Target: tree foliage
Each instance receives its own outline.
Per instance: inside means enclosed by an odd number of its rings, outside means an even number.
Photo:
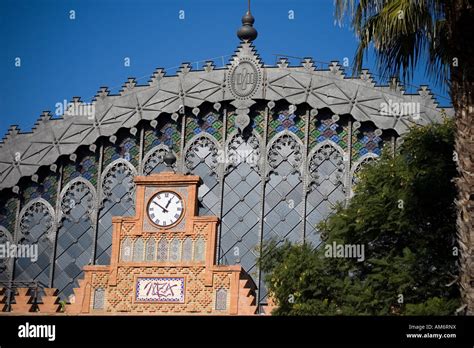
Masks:
[[[422,60],[426,62],[426,73],[437,82],[447,85],[451,67],[457,62],[463,61],[461,71],[463,76],[471,82],[474,70],[471,63],[472,59],[473,25],[472,21],[474,10],[471,1],[466,0],[336,0],[336,17],[341,24],[346,15],[351,18],[351,25],[358,38],[359,43],[355,56],[354,71],[361,71],[364,56],[369,49],[373,47],[376,55],[379,69],[385,77],[402,75],[405,80],[410,80],[418,62]]]
[[[455,190],[453,179],[456,172],[453,156],[454,127],[452,121],[446,120],[443,124],[412,128],[396,156],[385,150],[379,160],[366,166],[360,173],[354,195],[347,207],[340,207],[324,222],[318,227],[328,237],[318,248],[308,245],[278,244],[272,241],[265,245],[260,264],[266,275],[267,287],[279,306],[274,314],[285,315],[442,315],[453,313],[459,304],[459,294],[455,283],[457,268]],[[326,246],[334,244],[348,244],[364,246],[365,260],[360,262],[355,258],[340,258],[326,257]]]

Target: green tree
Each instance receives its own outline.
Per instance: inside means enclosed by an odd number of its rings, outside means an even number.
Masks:
[[[328,238],[316,249],[309,245],[293,245],[286,243],[280,246],[272,241],[265,245],[260,262],[268,288],[278,305],[275,315],[438,315],[453,314],[459,304],[459,292],[455,284],[457,268],[456,243],[456,211],[454,201],[456,191],[453,179],[457,171],[453,160],[454,132],[453,121],[446,120],[443,124],[415,128],[410,131],[396,156],[384,150],[380,160],[366,166],[360,173],[353,197],[347,207],[340,206],[319,228]],[[334,244],[341,245],[358,245],[364,248],[364,260],[328,257],[327,249]]]
[[[456,130],[455,148],[457,153],[458,175],[456,182],[458,190],[457,205],[458,240],[461,246],[460,263],[460,278],[459,283],[463,300],[469,313],[474,313],[474,288],[470,285],[473,280],[471,276],[474,265],[474,241],[471,234],[474,228],[474,125],[473,89],[474,83],[474,4],[472,0],[336,0],[336,16],[341,22],[347,14],[352,21],[352,26],[359,40],[359,45],[355,55],[355,71],[361,71],[364,55],[370,48],[374,48],[380,70],[386,76],[400,76],[409,81],[418,62],[423,61],[426,67],[426,72],[437,82],[449,88],[455,110]]]

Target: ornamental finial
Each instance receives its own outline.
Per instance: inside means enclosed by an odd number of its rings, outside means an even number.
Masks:
[[[250,0],[248,0],[248,10],[246,14],[242,17],[242,25],[237,32],[237,36],[243,41],[250,42],[256,39],[258,34],[256,29],[253,26],[255,20],[251,13],[250,6]]]

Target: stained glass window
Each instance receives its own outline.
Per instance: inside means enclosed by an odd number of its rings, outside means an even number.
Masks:
[[[173,121],[170,116],[164,115],[160,115],[156,128],[149,127],[145,129],[144,138],[144,153],[148,153],[153,148],[159,145],[163,145],[168,148],[172,148],[175,153],[179,154],[180,149],[181,135],[181,121],[177,122]]]
[[[78,154],[78,158],[75,163],[69,162],[63,166],[63,182],[67,183],[76,178],[82,177],[90,182],[94,187],[97,183],[97,179],[98,155],[88,152]]]
[[[304,137],[304,119],[296,112],[292,112],[288,109],[286,109],[273,113],[269,122],[269,138],[273,138],[277,133],[287,130],[295,134],[298,138],[303,139]]]
[[[311,123],[310,128],[310,135],[309,133],[310,148],[314,148],[319,143],[326,141],[331,141],[340,146],[344,150],[346,150],[348,145],[349,132],[347,119],[341,119],[340,115],[335,115],[326,110],[322,110]]]
[[[352,143],[352,160],[357,161],[361,157],[367,154],[371,153],[380,156],[384,143],[382,137],[382,131],[369,124],[365,121],[360,127],[353,130]]]
[[[109,143],[104,147],[103,162],[104,167],[107,166],[114,161],[118,159],[124,159],[131,163],[134,167],[138,166],[140,144],[138,132],[134,135],[130,134],[125,134],[125,131],[119,135],[118,139],[115,144]]]
[[[194,136],[202,132],[207,133],[212,136],[218,141],[220,141],[222,137],[222,131],[223,123],[219,114],[212,112],[204,114],[204,116],[194,117],[188,117],[186,127],[186,141],[188,141]]]
[[[25,188],[23,194],[23,201],[28,202],[36,198],[42,198],[44,199],[53,206],[55,206],[57,194],[57,175],[53,173],[46,175],[42,181],[37,183],[31,181]]]
[[[6,195],[0,198],[0,226],[3,226],[6,230],[11,231],[15,230],[16,217],[17,205],[17,199],[14,197],[10,197]]]

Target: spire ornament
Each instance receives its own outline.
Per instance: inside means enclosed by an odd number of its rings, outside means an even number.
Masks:
[[[246,14],[242,17],[242,26],[238,29],[237,34],[240,40],[244,41],[245,42],[249,42],[253,41],[257,38],[258,34],[256,29],[253,26],[255,20],[251,13],[250,8],[250,0],[248,2],[248,10]]]

